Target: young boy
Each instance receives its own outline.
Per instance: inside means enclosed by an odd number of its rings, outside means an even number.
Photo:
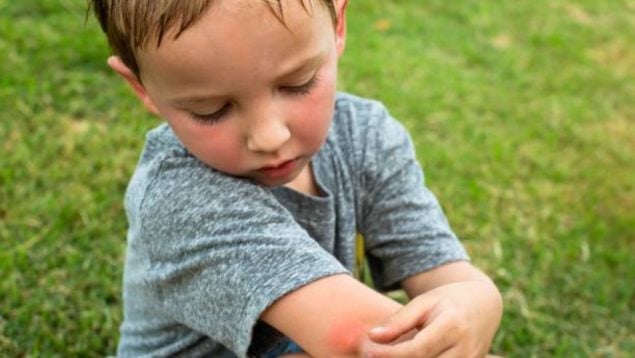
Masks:
[[[449,227],[437,201],[425,187],[409,136],[378,102],[336,92],[337,61],[345,48],[346,0],[92,0],[93,7],[114,52],[107,64],[127,81],[146,108],[168,122],[149,132],[143,152],[124,199],[129,225],[124,282],[124,319],[118,352],[119,356],[272,356],[300,352],[317,357],[369,356],[378,357],[480,356],[486,354],[503,313],[500,294],[489,278],[468,263],[466,254]],[[355,266],[355,233],[362,233],[374,281],[379,291],[403,287],[412,300],[404,306],[363,285],[349,274]]]

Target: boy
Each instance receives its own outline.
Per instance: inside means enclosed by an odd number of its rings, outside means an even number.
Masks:
[[[126,80],[147,109],[168,122],[151,131],[125,197],[129,228],[124,283],[124,318],[118,352],[119,356],[270,356],[302,352],[315,357],[365,356],[396,357],[474,356],[486,354],[503,312],[500,295],[491,280],[468,263],[466,254],[451,230],[434,196],[423,186],[423,178],[407,133],[379,103],[335,92],[337,61],[345,46],[345,0],[104,0],[91,3],[115,53],[107,63]],[[376,286],[382,290],[403,287],[412,299],[405,307],[357,282],[350,274],[355,264],[355,232],[364,234],[366,251]]]

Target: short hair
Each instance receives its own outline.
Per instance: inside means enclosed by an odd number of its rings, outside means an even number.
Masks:
[[[173,40],[177,38],[200,18],[210,6],[213,0],[89,0],[89,10],[92,9],[102,29],[106,35],[110,48],[129,68],[140,79],[140,69],[136,54],[137,50],[145,48],[153,41],[155,41],[157,49],[166,35],[171,31]],[[263,1],[279,20],[284,24],[284,14],[281,0],[252,0],[256,1]],[[334,0],[318,0],[321,4],[327,8],[335,25],[337,19]],[[301,3],[304,9],[308,11],[308,6],[312,6],[313,0],[296,0]]]

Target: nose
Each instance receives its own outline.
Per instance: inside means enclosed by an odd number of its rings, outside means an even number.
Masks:
[[[291,133],[286,123],[277,116],[271,116],[266,118],[261,117],[258,119],[254,120],[254,123],[250,127],[247,140],[247,149],[254,152],[261,152],[272,153],[278,151],[291,137]]]

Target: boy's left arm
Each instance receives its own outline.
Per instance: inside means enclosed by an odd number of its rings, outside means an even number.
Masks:
[[[435,357],[439,356],[460,357],[480,357],[486,355],[500,323],[503,307],[502,298],[497,288],[490,278],[467,262],[461,261],[446,264],[425,272],[414,275],[401,282],[411,301],[387,319],[380,326],[369,331],[369,337],[373,342],[366,346],[366,355],[373,357]]]

